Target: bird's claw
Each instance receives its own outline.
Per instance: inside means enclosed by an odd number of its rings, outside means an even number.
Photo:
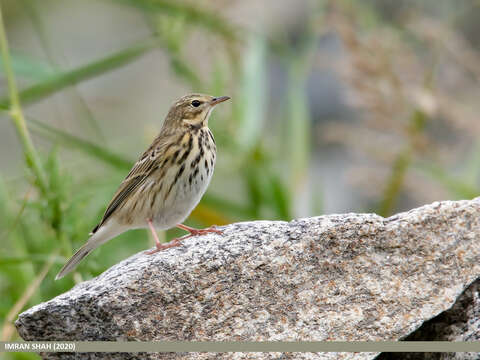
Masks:
[[[209,233],[215,233],[220,235],[224,233],[222,231],[217,229],[213,226],[210,227],[205,229],[195,229],[190,231],[191,235],[195,236],[200,235],[205,235]]]
[[[162,244],[158,242],[155,249],[146,251],[144,254],[151,255],[169,248],[176,247],[181,245],[181,241],[186,239],[192,237],[200,235],[205,235],[211,233],[215,233],[220,235],[224,233],[220,230],[216,229],[214,225],[210,227],[205,229],[200,229],[188,228],[189,234],[173,240],[166,244]]]
[[[180,239],[175,239],[165,244],[157,244],[155,249],[144,252],[146,253],[144,254],[151,255],[161,251],[165,250],[169,248],[176,247],[181,245]]]

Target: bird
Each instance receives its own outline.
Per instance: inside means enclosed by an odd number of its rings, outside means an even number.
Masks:
[[[154,237],[156,248],[145,253],[150,255],[160,251],[180,245],[181,241],[189,237],[211,233],[223,233],[213,226],[205,229],[196,229],[182,224],[199,202],[206,190],[212,177],[216,160],[216,144],[212,133],[208,126],[208,120],[215,106],[230,99],[228,96],[215,97],[202,94],[190,94],[182,97],[172,105],[157,136],[147,150],[143,153],[122,182],[115,193],[98,225],[93,229],[88,240],[65,264],[55,278],[57,280],[71,272],[88,254],[101,245],[122,233],[131,229],[148,228]],[[176,227],[190,232],[184,236],[163,244],[159,240],[156,230],[164,230]]]

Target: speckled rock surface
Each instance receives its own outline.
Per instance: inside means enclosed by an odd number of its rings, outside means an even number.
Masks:
[[[149,256],[139,253],[114,266],[95,279],[79,284],[68,292],[23,312],[15,324],[25,340],[317,340],[395,340],[404,338],[430,319],[450,308],[462,292],[480,276],[480,198],[470,201],[449,201],[432,204],[387,218],[371,214],[330,215],[285,222],[260,221],[234,224],[224,227],[224,235],[213,234],[186,240],[183,246]],[[361,359],[374,358],[377,354],[328,353],[282,354],[167,354],[147,354],[144,358],[256,358]],[[128,358],[129,354],[117,354],[118,358]]]
[[[422,326],[406,337],[402,340],[409,341],[480,341],[480,279],[476,279],[458,298],[454,305],[449,309],[435,317],[425,322]],[[377,360],[480,360],[480,353],[404,353],[398,352],[396,353],[384,353],[377,357]]]

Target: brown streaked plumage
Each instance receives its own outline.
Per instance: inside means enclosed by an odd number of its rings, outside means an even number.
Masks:
[[[205,234],[211,232],[222,233],[214,228],[199,230],[181,224],[199,202],[209,184],[214,169],[216,154],[216,145],[212,134],[208,127],[208,120],[212,110],[218,104],[230,98],[225,96],[215,98],[211,96],[199,94],[191,94],[181,98],[172,105],[159,134],[135,164],[118,188],[99,223],[92,231],[86,244],[81,247],[64,266],[56,277],[57,280],[72,271],[81,260],[97,247],[114,237],[130,229],[147,228],[151,230],[156,242],[156,248],[147,254],[152,254],[161,250],[179,245],[181,240],[191,236]],[[154,229],[167,229],[175,226],[187,230],[190,234],[174,240],[167,244],[161,244]]]

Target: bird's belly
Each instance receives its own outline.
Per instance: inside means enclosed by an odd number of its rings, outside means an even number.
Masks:
[[[153,209],[153,221],[156,228],[161,229],[168,229],[183,222],[197,205],[204,194],[210,182],[213,172],[213,165],[208,172],[202,163],[202,166],[198,166],[198,171],[184,171],[184,175],[180,176],[165,200],[164,204],[159,204]]]

